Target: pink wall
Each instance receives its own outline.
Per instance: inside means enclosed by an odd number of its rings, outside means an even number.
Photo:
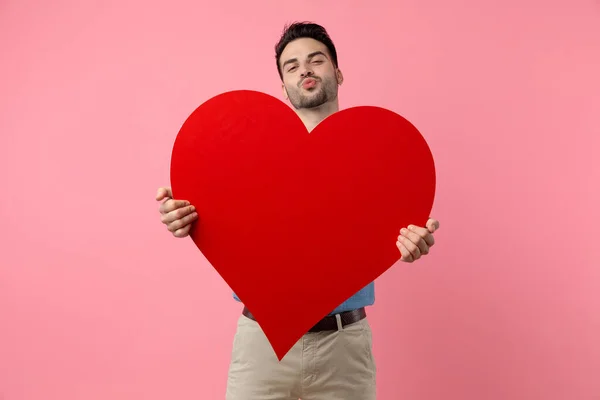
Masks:
[[[600,126],[600,3],[590,0],[481,2],[476,0],[440,1],[172,2],[117,1],[3,1],[0,5],[0,168],[4,191],[1,198],[0,337],[0,400],[223,399],[231,342],[239,309],[219,276],[205,263],[191,241],[172,238],[161,225],[154,196],[157,186],[168,184],[171,145],[181,123],[202,101],[229,89],[254,89],[281,96],[272,47],[285,21],[309,19],[326,25],[337,44],[346,80],[341,93],[343,107],[368,104],[388,107],[410,119],[427,138],[437,159],[439,187],[433,215],[442,222],[433,253],[417,264],[396,266],[377,281],[377,304],[370,311],[379,376],[379,399],[386,400],[587,400],[600,399],[600,258],[597,249],[600,195],[598,151]],[[397,183],[410,189],[410,176],[401,175]]]

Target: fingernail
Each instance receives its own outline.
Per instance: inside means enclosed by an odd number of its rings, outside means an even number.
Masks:
[[[410,225],[409,224],[408,229],[413,230],[414,229],[414,225]]]
[[[195,211],[196,210],[194,206],[192,206],[191,209],[191,211]]]
[[[407,230],[406,228],[402,228],[401,231],[402,234],[404,234],[408,231]]]

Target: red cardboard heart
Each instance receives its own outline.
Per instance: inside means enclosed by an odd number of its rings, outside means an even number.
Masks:
[[[188,200],[196,207],[200,218],[190,231],[191,237],[203,254],[255,317],[280,360],[310,328],[339,305],[391,267],[401,256],[395,244],[401,228],[413,224],[425,226],[433,203],[435,188],[435,169],[432,155],[426,142],[414,126],[401,116],[382,108],[367,106],[350,108],[333,114],[320,123],[310,134],[292,109],[277,98],[258,92],[244,90],[224,93],[209,100],[196,109],[184,123],[174,143],[171,165],[171,181],[174,198]]]

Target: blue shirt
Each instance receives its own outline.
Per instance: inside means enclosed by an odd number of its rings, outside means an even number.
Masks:
[[[362,307],[366,307],[374,304],[375,299],[374,286],[374,282],[372,282],[366,286],[341,304],[332,311],[329,315],[337,314],[342,312],[354,310]],[[240,301],[240,300],[234,292],[233,296],[235,300]]]

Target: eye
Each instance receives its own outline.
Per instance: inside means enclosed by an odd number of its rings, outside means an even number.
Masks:
[[[318,59],[320,60],[314,60],[313,63],[318,64],[322,64],[323,62],[323,60],[322,60]]]
[[[294,70],[298,67],[294,66],[290,68],[289,67],[288,72],[290,72],[294,71]]]

